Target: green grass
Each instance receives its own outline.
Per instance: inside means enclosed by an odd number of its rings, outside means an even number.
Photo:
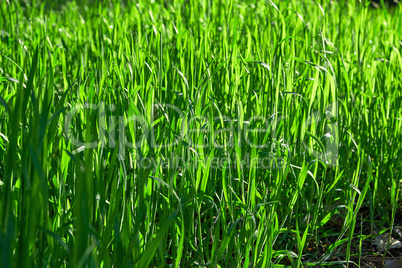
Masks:
[[[245,1],[143,1],[121,4],[117,1],[86,4],[81,1],[62,4],[3,0],[0,4],[0,267],[193,267],[352,266],[363,265],[367,250],[363,245],[381,231],[388,231],[400,223],[402,144],[402,14],[399,7],[372,9],[367,4],[353,1]]]

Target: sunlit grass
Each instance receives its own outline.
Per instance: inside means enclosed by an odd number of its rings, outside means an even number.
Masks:
[[[400,204],[402,118],[402,15],[399,9],[373,9],[362,3],[351,1],[250,1],[143,1],[121,4],[117,1],[89,4],[70,2],[66,4],[14,1],[1,1],[0,21],[0,267],[182,267],[242,267],[359,265],[365,253],[362,243],[379,232],[394,226]],[[263,161],[263,165],[252,165],[248,161]]]

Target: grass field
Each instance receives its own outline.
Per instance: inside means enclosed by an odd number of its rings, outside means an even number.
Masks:
[[[380,233],[391,242],[402,222],[401,198],[402,136],[402,13],[400,7],[374,9],[362,1],[244,1],[180,0],[125,3],[104,1],[90,4],[72,1],[64,4],[49,2],[2,0],[0,8],[0,267],[304,267],[308,266],[361,267],[373,264],[380,266],[390,256],[401,256],[389,242],[386,252],[373,242]]]

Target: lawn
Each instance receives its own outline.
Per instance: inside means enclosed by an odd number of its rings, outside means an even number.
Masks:
[[[161,1],[24,1],[2,0],[0,7],[0,267],[358,267],[377,266],[396,267],[402,244],[401,174],[402,162],[402,7],[377,4],[375,8],[365,1],[256,0],[252,1],[177,0]]]

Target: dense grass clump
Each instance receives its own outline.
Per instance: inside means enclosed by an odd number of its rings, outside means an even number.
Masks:
[[[400,206],[402,144],[402,14],[399,7],[372,9],[369,4],[352,1],[197,1],[107,1],[86,3],[82,1],[56,4],[50,1],[3,1],[0,6],[0,267],[221,267],[320,266],[365,265],[365,257],[380,250],[370,242],[380,233],[387,233],[402,222]]]

